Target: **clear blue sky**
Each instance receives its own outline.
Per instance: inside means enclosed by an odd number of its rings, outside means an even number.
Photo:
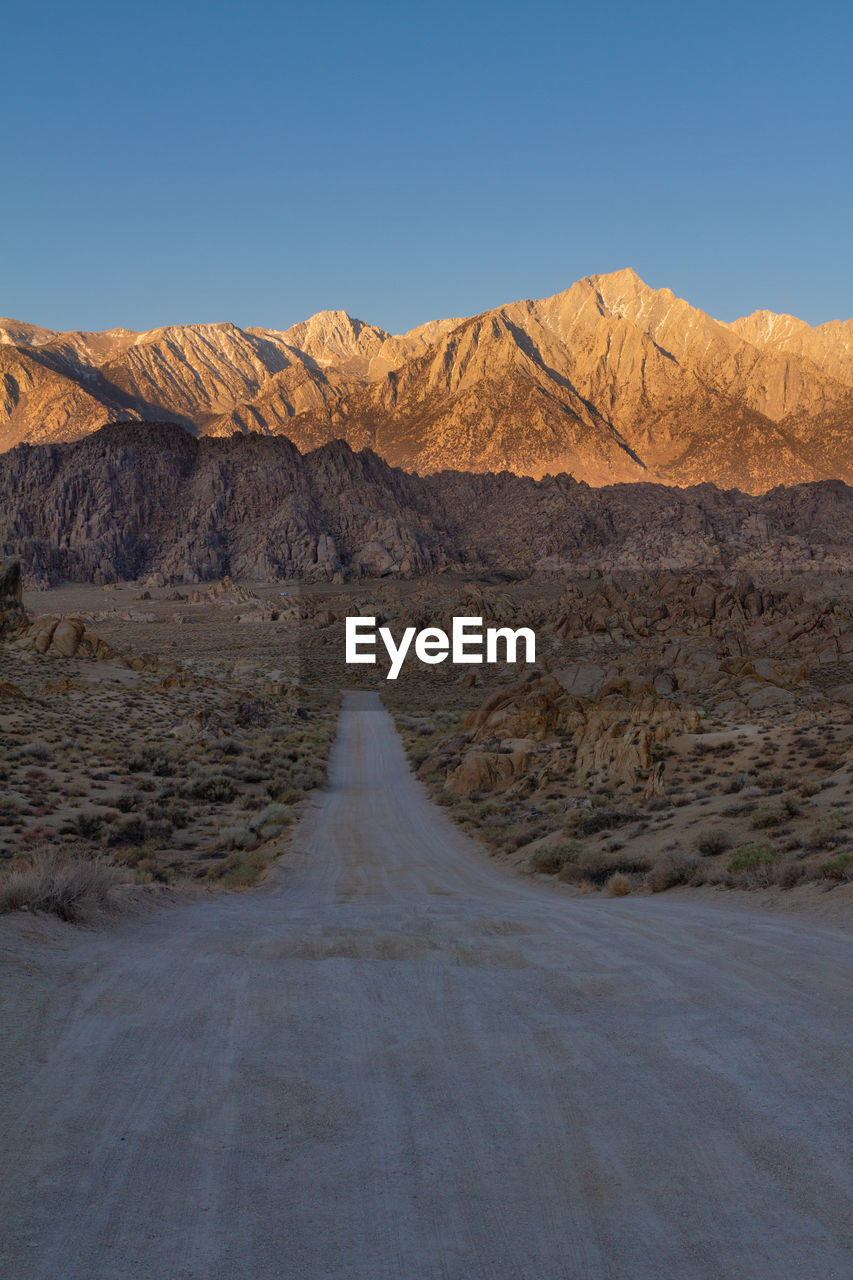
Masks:
[[[812,323],[853,316],[853,8],[847,3],[630,3],[332,2],[65,2],[7,6],[2,80],[4,197],[0,206],[0,313],[58,328],[146,327],[211,319],[282,328],[320,309],[339,307],[396,332],[437,316],[470,314],[517,298],[557,293],[583,275],[631,265],[652,285],[665,286],[724,320],[762,307],[799,314]]]

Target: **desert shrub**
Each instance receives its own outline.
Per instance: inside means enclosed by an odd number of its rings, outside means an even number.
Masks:
[[[751,816],[751,826],[756,829],[766,829],[781,825],[787,818],[787,814],[783,806],[779,802],[757,806]]]
[[[734,773],[727,781],[724,790],[727,794],[735,794],[740,792],[746,784],[746,779],[742,773]]]
[[[293,781],[295,786],[306,792],[323,786],[325,779],[325,772],[320,766],[312,768],[309,766],[294,772]]]
[[[833,809],[827,813],[811,827],[805,841],[806,847],[812,850],[818,850],[832,847],[843,840],[843,831],[845,824],[845,816],[843,811],[839,809]]]
[[[694,844],[697,851],[702,857],[709,857],[719,855],[731,847],[732,842],[731,835],[723,828],[716,827],[705,829],[699,832],[695,839]]]
[[[620,810],[608,807],[594,808],[594,809],[584,814],[577,826],[577,833],[581,836],[589,836],[618,827],[637,818],[636,810]]]
[[[152,806],[147,812],[149,817],[153,819],[162,818],[163,822],[167,822],[174,828],[182,828],[187,826],[190,820],[190,812],[178,797],[171,797],[165,802],[156,807]]]
[[[577,857],[566,861],[558,873],[561,879],[570,883],[588,883],[601,888],[616,873],[628,875],[647,871],[649,867],[649,860],[645,855],[633,853],[618,847],[606,849],[581,849]]]
[[[790,818],[798,817],[802,812],[802,798],[793,792],[789,791],[779,797],[779,802],[787,817]]]
[[[608,879],[605,886],[605,890],[608,896],[615,897],[627,896],[631,892],[632,886],[630,878],[622,872],[614,872]]]
[[[270,803],[254,816],[249,824],[252,830],[256,831],[266,839],[270,838],[288,824],[292,818],[292,810],[283,804]]]
[[[122,867],[129,868],[136,870],[153,862],[152,856],[154,849],[153,841],[140,844],[123,845],[114,855],[118,860]]]
[[[112,825],[107,843],[111,847],[120,847],[161,842],[167,839],[172,830],[172,823],[163,820],[149,821],[138,815],[134,815],[121,822]]]
[[[845,851],[835,857],[820,864],[819,871],[824,878],[843,881],[853,880],[853,852]]]
[[[129,867],[132,867],[131,875],[134,882],[145,884],[155,883],[168,884],[172,881],[172,872],[148,851],[148,847],[146,846],[135,852],[135,856],[131,859],[127,857],[122,857],[122,862]]]
[[[119,869],[100,859],[91,859],[76,853],[63,854],[52,850],[43,850],[35,853],[9,870],[0,880],[0,913],[24,909],[51,913],[68,922],[79,921],[93,909],[111,906],[111,892],[123,877]]]
[[[135,791],[126,790],[119,795],[116,801],[116,806],[121,812],[126,813],[130,812],[135,808],[139,801],[139,796]]]
[[[190,791],[191,797],[197,801],[211,803],[231,803],[237,795],[237,790],[232,780],[226,776],[218,775],[212,775],[201,778],[192,785]]]
[[[174,776],[175,770],[174,761],[161,750],[151,747],[146,747],[129,759],[127,765],[127,771],[133,773],[148,772],[160,777]]]
[[[10,761],[49,763],[54,760],[54,753],[51,747],[44,741],[40,739],[35,739],[14,751],[9,753],[8,757]]]
[[[727,884],[731,887],[752,888],[765,887],[779,881],[783,859],[782,853],[769,841],[758,841],[743,845],[734,851],[727,864]],[[783,877],[790,882],[794,873],[786,869]],[[784,863],[786,867],[791,860],[785,857]]]
[[[257,883],[263,876],[269,863],[261,851],[241,852],[233,853],[208,870],[207,878],[219,882],[223,887],[235,889],[247,888]]]
[[[806,877],[806,869],[802,863],[792,858],[786,858],[774,867],[774,880],[781,888],[786,889],[792,888]]]
[[[74,832],[83,839],[96,840],[101,833],[103,826],[103,820],[100,815],[91,813],[84,813],[79,815],[73,825]]]
[[[691,882],[699,866],[699,859],[694,855],[677,851],[673,851],[664,854],[656,861],[647,874],[645,883],[652,892],[661,892]]]
[[[565,840],[541,846],[531,855],[528,866],[531,871],[541,874],[557,874],[566,864],[575,863],[583,852],[583,846],[576,840]]]
[[[768,841],[757,841],[740,846],[728,859],[727,868],[730,872],[752,871],[770,865],[778,859],[778,855],[773,845]]]
[[[269,782],[265,789],[270,800],[283,804],[296,804],[305,798],[305,794],[302,790],[292,786],[289,777],[281,779],[276,779]]]
[[[218,834],[220,841],[225,848],[231,850],[244,849],[252,843],[256,841],[257,837],[247,822],[243,821],[221,827]]]

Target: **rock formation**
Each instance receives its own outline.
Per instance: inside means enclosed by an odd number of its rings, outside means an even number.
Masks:
[[[22,598],[21,563],[16,559],[0,560],[0,637],[13,635],[25,625],[27,617]]]
[[[17,649],[53,657],[99,660],[111,660],[117,657],[115,650],[103,640],[88,631],[82,618],[72,617],[38,616],[26,627],[14,643]]]
[[[593,632],[600,625],[638,631],[657,625],[664,600],[635,601],[633,614],[611,625],[608,589],[593,576],[605,569],[638,571],[649,562],[669,570],[743,571],[846,568],[853,539],[853,491],[838,480],[807,484],[755,497],[705,486],[685,490],[650,484],[593,489],[563,474],[536,482],[523,476],[446,473],[422,477],[391,468],[371,451],[353,452],[344,442],[332,442],[304,455],[283,437],[195,438],[173,424],[115,424],[69,445],[20,446],[0,456],[0,544],[34,579],[106,582],[144,578],[147,584],[295,577],[311,580],[387,575],[407,577],[449,568],[470,574],[494,571],[526,576],[594,575],[566,601],[566,628],[571,631],[571,609],[586,610]],[[760,606],[747,591],[737,602],[709,599],[707,606],[719,623]],[[697,608],[707,588],[697,586]]]

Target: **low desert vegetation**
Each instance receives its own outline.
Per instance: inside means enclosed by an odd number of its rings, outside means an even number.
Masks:
[[[66,922],[77,923],[90,919],[99,911],[109,910],[117,906],[117,889],[125,878],[120,869],[103,858],[89,856],[84,852],[44,850],[35,851],[15,860],[0,879],[0,913],[15,911],[41,912],[54,915]]]
[[[149,660],[142,671],[60,658],[24,661],[12,651],[0,648],[0,676],[19,691],[14,700],[0,701],[0,733],[4,747],[0,785],[0,898],[4,910],[48,911],[71,921],[82,917],[91,902],[103,910],[107,889],[124,881],[139,885],[239,889],[257,883],[283,847],[311,792],[325,784],[327,762],[339,710],[339,690],[305,680],[293,631],[271,637],[255,628],[239,628],[211,610],[208,627],[165,626],[157,637],[182,658]],[[109,638],[118,650],[138,651],[144,643],[144,624],[118,622]]]

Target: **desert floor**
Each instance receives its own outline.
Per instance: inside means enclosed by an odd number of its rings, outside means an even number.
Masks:
[[[612,1278],[694,1280],[825,1280],[853,1273],[853,1183],[849,1097],[853,964],[849,932],[805,916],[743,908],[741,894],[707,890],[608,898],[537,877],[521,878],[465,836],[412,777],[391,720],[372,693],[346,696],[326,790],[314,793],[289,849],[260,887],[238,894],[202,894],[131,913],[94,932],[23,914],[3,918],[0,1083],[4,1117],[0,1178],[0,1271],[18,1280],[226,1280],[331,1280]]]

